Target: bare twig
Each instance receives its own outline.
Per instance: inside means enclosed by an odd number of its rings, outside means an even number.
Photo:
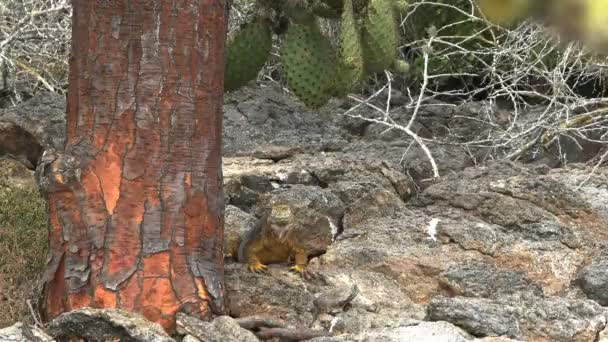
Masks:
[[[66,4],[42,10],[32,11],[20,20],[17,24],[13,26],[13,32],[6,38],[2,41],[0,41],[0,50],[4,50],[9,43],[16,38],[26,25],[26,23],[30,22],[37,17],[43,15],[65,10],[70,8],[70,6]]]
[[[2,70],[2,82],[0,82],[0,89],[14,105],[19,103],[24,95],[29,96],[40,90],[63,93],[66,89],[67,81],[67,63],[70,46],[71,26],[70,14],[71,6],[68,0],[9,0],[3,2],[0,8],[0,70]]]
[[[434,180],[440,178],[439,170],[430,150],[422,138],[419,137],[411,128],[423,103],[424,96],[428,85],[428,68],[430,47],[433,42],[431,38],[427,44],[428,49],[424,50],[424,65],[423,80],[420,92],[415,105],[414,110],[410,119],[406,126],[399,125],[390,118],[391,82],[390,74],[386,73],[387,80],[387,85],[383,87],[366,100],[361,100],[353,96],[348,96],[362,104],[366,105],[382,114],[383,118],[382,120],[365,117],[361,115],[354,115],[350,114],[357,106],[351,108],[342,114],[374,123],[378,123],[386,126],[390,129],[397,129],[403,131],[413,139],[419,145],[426,155],[431,165]],[[380,94],[384,89],[388,89],[388,93],[385,111],[370,103],[370,100]]]
[[[34,309],[30,299],[29,301],[29,298],[26,302],[31,316],[35,323],[38,328],[43,328],[44,326],[41,321],[40,319],[40,315]]]

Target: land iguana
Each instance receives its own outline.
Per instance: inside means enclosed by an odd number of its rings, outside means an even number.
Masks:
[[[241,239],[236,255],[239,262],[246,263],[249,271],[254,272],[263,272],[267,270],[267,264],[287,262],[293,258],[295,265],[291,267],[291,271],[298,272],[304,279],[309,279],[311,275],[307,268],[309,258],[324,253],[332,240],[332,232],[329,218],[312,209],[306,208],[296,208],[285,201],[275,201],[270,207],[265,209],[262,216]]]

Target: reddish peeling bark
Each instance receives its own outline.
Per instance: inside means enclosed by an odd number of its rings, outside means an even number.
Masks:
[[[45,281],[43,313],[47,320],[67,311],[85,306],[122,309],[143,314],[172,332],[176,311],[198,314],[204,319],[224,312],[223,260],[222,255],[223,202],[221,162],[224,46],[226,30],[227,6],[223,0],[133,0],[105,1],[73,0],[73,39],[67,107],[67,134],[65,151],[61,153],[46,152],[38,169],[41,187],[47,194],[50,225],[50,255]]]

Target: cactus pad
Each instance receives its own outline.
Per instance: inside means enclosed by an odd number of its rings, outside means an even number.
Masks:
[[[397,24],[394,11],[394,2],[391,0],[370,0],[367,11],[367,15],[364,19],[363,41],[364,57],[366,65],[366,71],[371,74],[379,72],[389,68],[397,58],[397,49],[398,39]]]
[[[281,49],[281,59],[283,70],[289,88],[308,108],[318,108],[322,106],[330,99],[331,89],[335,82],[335,53],[327,37],[322,34],[317,19],[311,21],[291,22],[283,38]]]
[[[263,18],[256,17],[251,22],[245,23],[236,34],[228,45],[226,50],[225,67],[224,87],[225,91],[231,91],[239,88],[256,78],[259,72],[266,62],[270,53],[272,46],[272,35],[270,22]]]
[[[360,32],[356,24],[352,2],[352,0],[344,0],[344,7],[342,12],[341,25],[339,40],[338,63],[335,94],[339,96],[345,95],[351,91],[356,84],[360,81],[363,76],[364,70],[363,52],[361,43]]]

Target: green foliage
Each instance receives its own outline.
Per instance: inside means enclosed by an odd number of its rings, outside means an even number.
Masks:
[[[0,274],[12,274],[19,279],[31,277],[41,270],[46,253],[47,229],[47,215],[45,202],[33,184],[16,184],[8,180],[0,174],[0,249],[5,252],[0,260]]]
[[[329,98],[335,79],[336,64],[334,51],[329,40],[321,32],[317,21],[313,17],[312,21],[299,23],[292,22],[289,27],[283,39],[283,43],[281,47],[281,53],[283,72],[289,87],[300,100],[307,106],[311,108],[317,108],[325,104]]]
[[[280,58],[284,78],[289,89],[309,108],[318,108],[324,105],[331,96],[344,96],[353,90],[368,75],[381,72],[387,69],[395,67],[401,72],[407,71],[408,67],[405,62],[397,60],[398,35],[395,10],[404,8],[406,0],[291,0],[275,1],[257,0],[259,14],[273,19],[272,26],[275,33],[281,37]],[[238,64],[226,71],[226,89],[237,89],[255,77],[266,61],[259,51],[249,51],[262,44],[265,57],[270,49],[266,43],[271,40],[265,32],[262,39],[259,29],[248,31],[244,29],[236,37],[242,37],[243,42],[235,38],[229,46],[227,67]],[[340,22],[340,33],[335,39],[335,47],[330,39],[320,28],[319,22],[321,18]],[[263,40],[263,44],[250,42],[255,39]]]
[[[397,23],[395,19],[394,9],[392,0],[370,0],[366,16],[364,20],[363,43],[366,68],[368,73],[377,73],[390,68],[397,57],[397,44],[398,40]]]
[[[471,17],[471,2],[467,0],[436,0],[431,3],[417,4],[421,1],[414,1],[415,12],[410,15],[404,29],[409,33],[403,36],[406,44],[413,44],[432,35],[441,36],[443,41],[434,43],[429,62],[429,74],[443,74],[476,73],[483,61],[478,59],[473,54],[459,53],[448,54],[456,49],[449,44],[457,44],[461,51],[479,51],[496,43],[488,25],[483,21]],[[422,77],[423,67],[423,59],[422,54],[418,53],[413,58],[412,68],[415,82]]]
[[[362,48],[360,31],[356,24],[352,2],[352,0],[344,0],[344,6],[341,23],[339,39],[338,66],[337,79],[335,93],[338,96],[343,96],[349,93],[358,82],[362,79],[364,71],[363,49]]]
[[[31,298],[36,295],[35,287],[38,279],[44,268],[44,264],[47,253],[47,215],[45,201],[40,195],[32,179],[15,177],[16,174],[27,175],[25,168],[16,163],[0,160],[0,249],[2,253],[0,260],[0,327],[29,316],[25,300]]]
[[[245,23],[235,35],[232,41],[227,45],[226,54],[224,87],[225,91],[231,91],[240,88],[256,78],[259,72],[266,62],[272,48],[272,33],[269,21],[264,18],[256,17],[251,22]]]

